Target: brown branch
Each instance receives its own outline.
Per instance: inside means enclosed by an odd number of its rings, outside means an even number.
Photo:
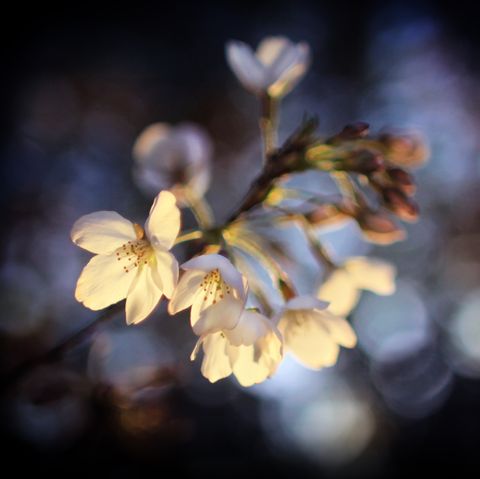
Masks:
[[[251,186],[247,194],[241,204],[229,218],[227,224],[233,222],[240,216],[263,202],[267,197],[277,180],[282,176],[289,173],[303,171],[312,165],[305,164],[305,150],[308,145],[312,143],[312,137],[317,125],[317,119],[311,118],[304,121],[303,125],[287,140],[283,146],[269,155],[268,160],[260,174]]]
[[[124,300],[118,303],[109,307],[97,317],[94,321],[68,337],[59,344],[25,361],[16,367],[4,376],[0,383],[0,391],[7,389],[19,381],[29,372],[37,366],[41,364],[52,363],[61,360],[66,353],[90,337],[95,331],[99,325],[111,319],[124,308]]]

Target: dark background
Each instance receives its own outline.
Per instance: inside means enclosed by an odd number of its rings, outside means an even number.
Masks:
[[[328,133],[358,119],[402,126],[411,121],[423,127],[421,115],[430,104],[432,114],[450,118],[433,142],[431,166],[419,175],[428,224],[434,224],[434,237],[426,236],[421,250],[427,252],[421,261],[431,269],[419,276],[431,315],[441,317],[432,334],[440,352],[448,350],[441,321],[448,321],[468,291],[478,291],[478,140],[479,65],[480,30],[475,2],[264,2],[135,3],[126,7],[70,2],[67,6],[12,5],[13,10],[3,9],[0,140],[1,174],[0,202],[3,216],[0,248],[3,274],[2,304],[5,323],[16,322],[16,315],[26,314],[36,318],[26,329],[1,328],[2,371],[5,372],[88,322],[91,314],[73,301],[74,282],[84,258],[68,242],[69,225],[80,215],[93,210],[116,209],[126,216],[142,216],[149,205],[131,182],[131,148],[136,136],[149,122],[186,120],[199,122],[214,138],[216,154],[214,184],[210,193],[213,203],[228,192],[229,205],[239,198],[255,171],[247,171],[243,178],[229,176],[230,161],[246,142],[256,141],[256,101],[241,89],[224,61],[224,45],[230,38],[256,45],[266,35],[283,34],[293,39],[310,42],[313,52],[312,71],[286,101],[282,134],[291,130],[306,111],[320,114],[321,126]],[[17,473],[35,467],[36,473],[102,472],[119,478],[154,470],[156,474],[207,474],[213,477],[267,474],[280,477],[405,477],[406,474],[458,471],[461,466],[479,467],[480,385],[476,373],[460,374],[453,368],[449,390],[440,403],[425,414],[403,414],[383,403],[381,392],[376,391],[367,353],[359,351],[348,357],[359,364],[344,374],[359,378],[371,389],[374,407],[382,411],[379,431],[365,451],[353,460],[334,466],[314,460],[294,450],[286,452],[270,442],[260,420],[263,401],[226,381],[209,387],[208,400],[197,401],[199,368],[191,372],[189,363],[179,367],[188,369],[161,379],[161,393],[152,400],[124,404],[104,385],[85,381],[84,372],[89,344],[83,344],[63,365],[53,365],[5,391],[1,433],[3,468],[12,465]],[[447,82],[445,91],[432,84],[432,98],[416,108],[387,110],[375,94],[400,60],[426,48],[446,56],[446,70],[459,81]],[[78,430],[69,422],[75,423],[78,409],[61,410],[62,432],[51,441],[42,423],[17,420],[25,413],[35,415],[34,407],[56,408],[61,397],[81,397],[89,418]],[[450,156],[435,169],[435,153],[441,156],[442,141],[451,145]],[[451,92],[450,87],[459,90],[453,101],[437,111],[434,106]],[[465,288],[450,285],[467,270],[468,284]],[[463,250],[449,256],[454,238],[468,238],[453,247]],[[453,271],[460,257],[472,269]],[[394,261],[402,262],[409,249],[394,253]],[[21,273],[26,265],[33,270],[36,279]],[[427,123],[426,135],[431,136],[436,123]],[[33,411],[17,410],[32,401]],[[461,103],[465,116],[459,116],[457,106]],[[219,205],[218,216],[229,213]],[[133,429],[123,426],[130,421],[137,425]],[[389,35],[374,36],[383,28]],[[122,329],[122,317],[113,326]],[[172,323],[161,334],[171,333]]]

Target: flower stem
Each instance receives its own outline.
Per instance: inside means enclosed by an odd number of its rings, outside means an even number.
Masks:
[[[175,241],[175,245],[185,242],[194,240],[199,239],[203,237],[203,232],[199,230],[193,230],[177,237]]]
[[[185,194],[188,204],[188,206],[191,210],[199,226],[202,230],[206,230],[212,227],[214,223],[213,213],[208,203],[204,197],[199,197],[189,191],[186,191]]]
[[[291,217],[293,221],[295,221],[300,224],[307,240],[310,248],[317,261],[322,263],[328,270],[332,270],[336,268],[336,266],[326,249],[318,239],[315,234],[313,230],[312,226],[305,217],[304,215],[300,214],[293,214]]]
[[[41,364],[51,363],[61,360],[66,353],[90,337],[96,330],[99,325],[113,318],[124,309],[124,300],[118,303],[109,307],[94,320],[89,324],[71,335],[59,344],[40,354],[25,361],[4,376],[0,385],[0,390],[4,390],[20,380],[30,371],[35,367]]]
[[[277,145],[278,112],[278,100],[266,93],[266,94],[261,97],[261,114],[259,122],[263,142],[264,158],[265,163],[270,154],[276,149]]]

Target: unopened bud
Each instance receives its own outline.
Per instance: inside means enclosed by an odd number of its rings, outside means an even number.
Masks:
[[[379,139],[386,149],[386,159],[390,162],[400,166],[406,166],[411,168],[420,166],[428,159],[430,152],[422,137],[417,133],[407,132],[409,133],[385,133],[380,135]]]
[[[348,139],[353,139],[362,138],[366,136],[369,132],[369,124],[365,122],[356,122],[345,126],[342,131],[337,137],[345,140]]]
[[[381,170],[384,168],[384,164],[383,159],[380,153],[370,150],[364,149],[354,151],[346,158],[338,162],[336,165],[336,170],[350,171],[368,175]]]
[[[307,213],[305,216],[308,222],[315,226],[322,226],[333,225],[339,223],[344,220],[349,218],[349,215],[342,211],[335,205],[329,204],[321,205],[311,212]]]
[[[417,205],[414,201],[407,197],[405,193],[399,189],[394,187],[388,187],[381,190],[385,206],[400,218],[405,221],[412,222],[416,221],[418,218],[419,210]]]
[[[386,213],[381,211],[377,212],[369,210],[364,210],[358,214],[356,218],[359,225],[366,240],[376,244],[387,245],[403,240],[405,237],[405,231],[396,224]]]
[[[416,192],[416,186],[414,182],[413,177],[406,171],[400,168],[387,168],[386,173],[391,180],[395,183],[395,186],[402,190],[406,195],[411,196]]]

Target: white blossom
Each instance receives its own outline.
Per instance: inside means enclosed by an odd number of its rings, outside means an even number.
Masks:
[[[233,329],[238,322],[246,301],[246,282],[238,271],[228,259],[218,254],[209,254],[196,257],[181,265],[181,269],[185,270],[170,301],[168,309],[172,315],[191,306],[190,320],[194,333],[200,336],[205,334],[223,330]]]
[[[260,383],[274,374],[283,357],[282,339],[280,333],[272,322],[262,314],[249,310],[244,310],[235,328],[231,330],[223,330],[201,336],[190,358],[195,359],[201,346],[203,346],[204,357],[201,368],[202,374],[212,383],[229,376],[233,373],[241,385],[245,387]]]
[[[394,293],[395,289],[395,277],[396,271],[394,266],[387,262],[381,260],[364,257],[355,257],[349,259],[339,268],[335,270],[320,287],[317,293],[318,298],[330,303],[328,309],[334,314],[345,317],[351,312],[358,302],[361,294],[361,290],[368,290],[380,295],[390,295]]]
[[[72,241],[78,246],[96,254],[83,269],[77,283],[75,294],[76,299],[92,310],[99,310],[126,298],[126,320],[128,324],[135,324],[146,318],[155,308],[163,295],[171,297],[178,279],[178,264],[175,258],[169,251],[173,245],[180,228],[180,214],[174,195],[167,191],[162,191],[155,199],[144,227],[133,223],[113,211],[100,211],[83,216],[75,222],[71,232]]]
[[[348,322],[343,318],[334,315],[326,309],[329,304],[310,296],[298,296],[288,301],[277,316],[278,328],[283,336],[286,351],[291,352],[294,357],[306,367],[317,369],[334,365],[338,358],[340,346],[351,348],[356,345],[356,335]]]
[[[267,94],[272,97],[282,97],[289,93],[301,79],[307,71],[310,61],[310,49],[307,43],[294,43],[284,37],[266,37],[259,45],[255,53],[250,46],[240,41],[231,41],[227,43],[226,54],[229,65],[239,80],[246,89],[257,95]]]
[[[212,143],[207,133],[200,127],[194,124],[186,123],[173,127],[165,123],[155,123],[146,128],[138,137],[133,147],[134,167],[134,177],[139,187],[148,195],[155,195],[158,191],[168,189],[175,195],[180,206],[185,206],[188,202],[188,196],[199,198],[204,195],[210,184],[211,170]]]

